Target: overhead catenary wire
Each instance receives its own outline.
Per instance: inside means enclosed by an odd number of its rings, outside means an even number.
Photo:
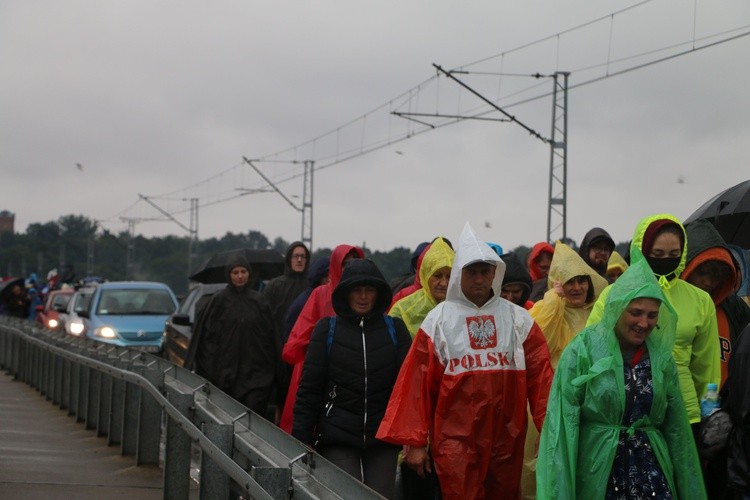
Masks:
[[[460,88],[456,113],[432,113],[433,121],[415,119],[414,117],[429,118],[430,114],[419,111],[420,98],[427,89],[434,87],[435,94],[434,109],[439,110],[441,103],[440,73],[430,77],[385,103],[321,135],[268,155],[255,157],[259,163],[294,165],[285,172],[276,169],[267,173],[268,180],[278,186],[303,177],[299,157],[315,161],[314,171],[322,170],[433,130],[471,118],[492,121],[505,121],[486,117],[498,111],[497,106],[509,109],[552,96],[552,91],[534,92],[546,82],[538,82],[519,89],[512,89],[504,96],[501,91],[503,78],[530,77],[538,79],[545,75],[538,73],[505,72],[506,56],[555,39],[555,67],[559,66],[561,37],[604,21],[609,21],[609,37],[605,61],[570,69],[569,73],[578,75],[604,68],[604,73],[570,84],[569,91],[607,79],[670,60],[747,36],[750,32],[747,25],[698,38],[695,33],[698,21],[697,8],[693,6],[691,40],[671,44],[655,49],[614,58],[612,51],[616,17],[655,1],[645,0],[614,12],[519,46],[463,65],[454,70],[475,77],[498,77],[497,99],[465,109],[461,108]],[[187,200],[185,193],[206,189],[213,183],[218,184],[233,175],[240,175],[242,192],[238,193],[237,188],[217,190],[200,198],[199,207],[207,207],[226,202],[268,187],[267,183],[253,175],[246,178],[247,163],[240,162],[209,177],[185,187],[165,193],[148,196],[154,199],[169,199],[176,202]],[[496,73],[481,70],[471,71],[474,67],[498,57],[500,61],[500,71]],[[344,142],[343,133],[354,126],[360,127],[359,140],[354,146]],[[377,121],[373,119],[378,114],[387,115],[387,125],[383,136],[378,136]],[[407,118],[402,126],[394,125],[393,116]],[[168,212],[177,215],[189,211],[183,206]],[[119,213],[126,214],[139,204],[140,199]],[[323,147],[332,137],[334,141],[333,151]],[[643,61],[626,67],[621,66],[630,61]],[[671,53],[666,53],[686,46],[690,48]],[[642,60],[658,54],[665,54],[654,59]],[[407,113],[400,111],[406,105]]]

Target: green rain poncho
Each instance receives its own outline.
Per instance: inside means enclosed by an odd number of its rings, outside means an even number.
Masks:
[[[677,277],[669,279],[665,276],[657,276],[661,289],[678,316],[674,343],[672,351],[677,367],[684,404],[691,423],[698,423],[701,419],[700,415],[699,400],[704,394],[708,383],[719,383],[721,378],[720,345],[715,306],[710,296],[702,290]],[[641,252],[645,233],[650,224],[658,220],[669,220],[682,227],[678,219],[669,214],[657,214],[642,219],[636,227],[630,249],[632,255],[636,250]],[[604,290],[595,304],[587,321],[587,326],[594,324],[602,318],[602,309],[612,288],[611,286]],[[678,276],[685,270],[688,242],[685,236],[680,264],[674,274]]]
[[[426,252],[419,269],[419,277],[422,284],[422,288],[396,302],[388,313],[390,316],[402,318],[413,339],[427,313],[438,304],[429,289],[429,279],[435,272],[444,267],[452,267],[456,252],[441,238],[437,238]]]
[[[637,429],[645,432],[658,463],[668,482],[673,498],[705,498],[701,472],[691,430],[679,388],[676,367],[671,355],[675,332],[676,317],[646,261],[636,248],[633,265],[611,286],[601,322],[586,328],[573,339],[563,353],[553,381],[540,443],[537,466],[537,498],[552,499],[599,499],[605,496],[621,432],[633,433]],[[625,410],[624,363],[614,327],[629,303],[635,298],[653,298],[661,301],[658,324],[646,341],[651,367],[653,398],[649,414],[626,429],[622,424]]]

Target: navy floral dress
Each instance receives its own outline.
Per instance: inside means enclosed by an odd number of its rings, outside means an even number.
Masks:
[[[672,499],[668,483],[653,451],[645,431],[637,429],[630,436],[627,431],[621,431],[611,474],[608,483],[606,499],[610,500],[641,499]],[[651,364],[646,354],[633,368],[626,360],[624,364],[625,388],[625,409],[622,426],[629,427],[640,418],[649,414],[653,396],[651,370]]]

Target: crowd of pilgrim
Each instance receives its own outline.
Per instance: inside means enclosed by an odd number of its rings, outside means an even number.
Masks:
[[[227,266],[228,288],[213,297],[198,315],[188,366],[387,498],[571,498],[635,499],[640,498],[750,498],[750,428],[748,368],[750,305],[737,294],[749,274],[742,250],[726,244],[710,223],[700,220],[685,226],[671,214],[656,214],[639,221],[627,251],[620,255],[606,229],[592,228],[576,249],[562,242],[535,244],[526,259],[483,239],[467,224],[455,242],[441,235],[418,246],[413,255],[414,277],[388,284],[378,267],[357,246],[341,244],[327,258],[310,262],[310,251],[299,241],[287,249],[285,274],[268,282],[260,293],[251,288],[253,268],[240,258]],[[701,413],[701,401],[711,383],[720,387],[721,410],[710,416]]]

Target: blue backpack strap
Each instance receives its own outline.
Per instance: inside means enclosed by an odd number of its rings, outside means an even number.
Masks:
[[[335,315],[329,318],[329,327],[327,339],[327,354],[330,355],[334,334],[336,323],[336,317]]]
[[[397,336],[394,323],[393,318],[387,315],[383,315],[384,320],[386,324],[394,347],[398,347]]]

